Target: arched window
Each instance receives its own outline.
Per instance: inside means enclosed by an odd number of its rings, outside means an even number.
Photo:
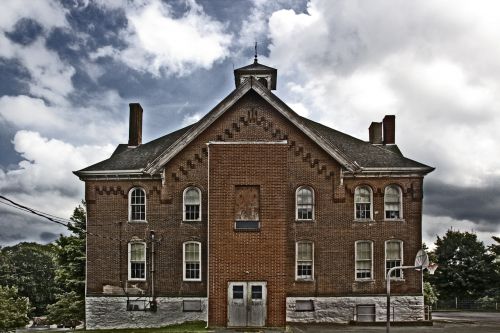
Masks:
[[[184,221],[201,221],[201,191],[196,187],[189,187],[184,190],[183,199],[183,206],[184,218],[183,216]]]
[[[146,222],[146,192],[141,188],[134,188],[129,191],[129,221],[137,221]]]
[[[402,218],[401,195],[401,190],[399,186],[394,185],[390,185],[385,188],[384,198],[384,202],[385,218],[388,219],[398,219]]]
[[[142,242],[132,242],[128,244],[128,280],[146,280],[146,243]]]
[[[370,186],[358,186],[355,190],[355,194],[354,198],[355,204],[355,219],[371,219],[372,213],[371,215],[372,205],[372,192]]]
[[[307,241],[300,241],[296,243],[296,280],[313,280],[314,272],[314,246],[313,242]]]
[[[304,186],[298,188],[296,192],[296,220],[314,220],[314,193],[311,187]]]
[[[371,279],[373,278],[373,272],[372,274],[373,268],[372,264],[373,256],[373,241],[355,241],[355,276],[356,280]]]
[[[403,262],[403,242],[399,240],[390,240],[385,242],[385,259],[386,265],[385,276],[387,276],[388,271],[393,267],[402,266]],[[402,270],[398,269],[391,272],[391,279],[402,279]]]
[[[186,281],[201,281],[201,243],[199,242],[190,241],[183,244],[183,279]]]

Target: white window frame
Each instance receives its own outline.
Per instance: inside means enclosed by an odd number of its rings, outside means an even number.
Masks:
[[[384,219],[387,220],[402,220],[403,218],[403,204],[402,189],[399,185],[393,184],[389,184],[391,185],[387,185],[384,190]],[[390,187],[395,188],[398,190],[399,194],[399,217],[397,218],[387,218],[386,215],[386,189]]]
[[[386,280],[387,278],[387,274],[388,270],[387,269],[387,243],[392,242],[398,242],[400,245],[400,253],[401,261],[400,266],[403,266],[403,258],[404,260],[403,253],[403,246],[404,244],[402,240],[394,239],[389,239],[391,240],[386,240],[384,243],[384,276]],[[400,277],[391,277],[391,280],[404,280],[403,271],[401,268],[400,273]]]
[[[128,243],[128,280],[133,281],[146,281],[147,277],[147,263],[146,248],[147,250],[146,242],[133,241]],[[131,275],[131,266],[132,262],[131,261],[131,248],[132,244],[142,244],[144,247],[144,278],[132,278]]]
[[[353,200],[354,204],[354,219],[357,221],[372,221],[374,220],[373,209],[373,191],[371,187],[371,186],[365,184],[361,185],[360,185],[355,188]],[[370,194],[370,218],[358,218],[356,214],[356,191],[359,191],[357,190],[364,187],[369,190]]]
[[[128,221],[131,222],[146,223],[147,221],[147,198],[145,189],[141,187],[134,187],[129,190],[128,195]],[[144,220],[138,220],[132,219],[132,193],[136,190],[140,190],[143,192],[144,196]]]
[[[314,281],[314,242],[310,241],[298,241],[296,242],[295,251],[295,280],[298,281]],[[311,244],[312,251],[311,252],[311,277],[302,277],[298,275],[298,248],[300,243],[304,243]]]
[[[295,194],[295,217],[296,221],[314,221],[315,219],[315,194],[314,190],[311,186],[303,185],[305,186],[300,186],[296,189]],[[312,197],[312,217],[311,219],[307,219],[299,218],[298,209],[299,209],[298,204],[298,194],[301,189],[306,189],[310,191],[311,191]]]
[[[184,222],[188,222],[201,221],[202,213],[202,194],[200,189],[196,186],[190,186],[184,189],[182,198],[183,204],[182,208],[183,210],[183,220]],[[187,219],[186,216],[186,209],[185,196],[187,192],[187,191],[191,190],[192,189],[198,190],[197,191],[199,195],[199,214],[198,219]]]
[[[355,266],[354,273],[355,281],[373,281],[374,279],[373,261],[374,253],[373,252],[374,248],[373,241],[369,240],[359,240],[354,242],[356,243],[354,244],[355,248],[355,257],[354,268]],[[358,258],[357,243],[368,242],[370,243],[371,259],[371,267],[370,278],[358,278],[357,275],[357,264]]]
[[[202,253],[201,242],[195,241],[187,241],[183,243],[183,262],[182,266],[183,274],[183,281],[202,281]],[[186,275],[186,245],[188,245],[189,244],[195,244],[198,246],[199,252],[199,278],[188,278]]]

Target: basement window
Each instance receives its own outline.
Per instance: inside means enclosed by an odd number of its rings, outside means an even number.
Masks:
[[[183,312],[201,312],[202,310],[201,304],[201,300],[183,300]]]
[[[314,301],[312,300],[296,300],[295,309],[296,312],[303,312],[314,311]]]
[[[127,311],[146,311],[147,307],[146,306],[146,300],[127,300]]]
[[[236,221],[235,224],[235,229],[238,230],[259,230],[260,228],[260,222],[258,221]]]

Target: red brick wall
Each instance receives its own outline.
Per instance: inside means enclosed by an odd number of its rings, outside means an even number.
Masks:
[[[218,213],[222,219],[234,219],[233,202],[230,198],[232,185],[261,184],[261,210],[270,202],[274,203],[262,217],[268,219],[260,233],[233,233],[230,223],[220,236],[229,235],[242,242],[250,252],[266,238],[265,229],[270,224],[281,237],[271,251],[264,251],[257,257],[250,256],[251,273],[242,275],[243,266],[233,263],[233,255],[241,255],[242,247],[235,253],[223,251],[232,244],[211,250],[212,273],[218,269],[223,276],[210,278],[211,296],[210,311],[214,324],[226,325],[226,296],[227,282],[240,280],[273,281],[269,286],[268,325],[282,325],[285,317],[283,293],[289,296],[332,296],[385,293],[384,262],[384,241],[394,238],[404,241],[404,264],[412,264],[421,243],[422,178],[345,178],[341,184],[339,164],[256,94],[251,91],[238,102],[167,164],[164,171],[164,180],[87,180],[86,185],[86,199],[88,203],[88,231],[123,239],[120,251],[120,242],[93,236],[88,236],[88,294],[101,294],[103,285],[125,286],[127,278],[127,241],[134,237],[144,238],[152,228],[160,241],[156,246],[156,295],[169,296],[206,296],[207,238],[208,152],[206,142],[213,141],[263,140],[267,141],[288,140],[288,145],[252,146],[211,146],[211,172],[223,183],[211,183],[211,201],[226,192],[227,202],[211,203],[211,224]],[[355,240],[372,240],[374,244],[374,282],[354,282],[354,244]],[[202,243],[202,282],[182,282],[182,242],[196,239]],[[295,282],[295,241],[310,240],[315,244],[315,277],[313,282]],[[375,223],[354,222],[354,189],[359,184],[370,184],[374,193]],[[403,191],[403,206],[404,222],[384,221],[383,190],[387,184],[400,184]],[[295,190],[302,185],[310,185],[315,191],[315,222],[295,222]],[[198,186],[202,193],[202,220],[198,222],[182,222],[182,193],[187,186]],[[136,186],[144,187],[147,193],[147,224],[128,223],[128,190]],[[395,293],[421,294],[420,274],[405,270],[405,282],[393,282]],[[266,265],[270,262],[277,266],[261,266],[259,273],[253,269],[263,261],[261,255],[274,253],[274,257],[266,257]],[[284,274],[284,284],[276,279],[276,270]],[[148,291],[148,283],[134,283]],[[269,197],[274,191],[283,195]]]

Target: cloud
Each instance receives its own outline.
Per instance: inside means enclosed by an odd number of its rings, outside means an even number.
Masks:
[[[289,83],[278,87],[278,92],[288,103],[301,105],[310,112],[311,118],[363,139],[368,140],[367,128],[372,121],[380,121],[385,114],[396,114],[396,141],[406,156],[437,167],[429,179],[439,179],[447,183],[459,181],[466,186],[477,186],[488,182],[489,177],[499,174],[497,157],[490,151],[495,151],[500,140],[500,120],[499,107],[500,83],[497,79],[500,72],[500,44],[494,42],[500,33],[499,4],[483,1],[473,5],[451,2],[391,2],[381,1],[365,3],[342,1],[311,0],[305,13],[284,9],[276,11],[269,18],[270,55],[268,61],[278,66],[281,82]]]
[[[122,37],[128,44],[126,48],[118,50],[109,46],[105,46],[98,49],[90,55],[91,59],[97,59],[101,57],[115,57],[133,69],[150,73],[156,76],[169,75],[186,76],[196,69],[210,69],[214,63],[225,59],[229,54],[229,47],[232,41],[232,35],[226,32],[225,25],[204,13],[203,8],[194,1],[186,1],[187,11],[178,17],[175,16],[170,5],[157,0],[152,0],[136,5],[123,5],[129,23],[128,29],[122,32]],[[116,8],[114,4],[111,8]]]

